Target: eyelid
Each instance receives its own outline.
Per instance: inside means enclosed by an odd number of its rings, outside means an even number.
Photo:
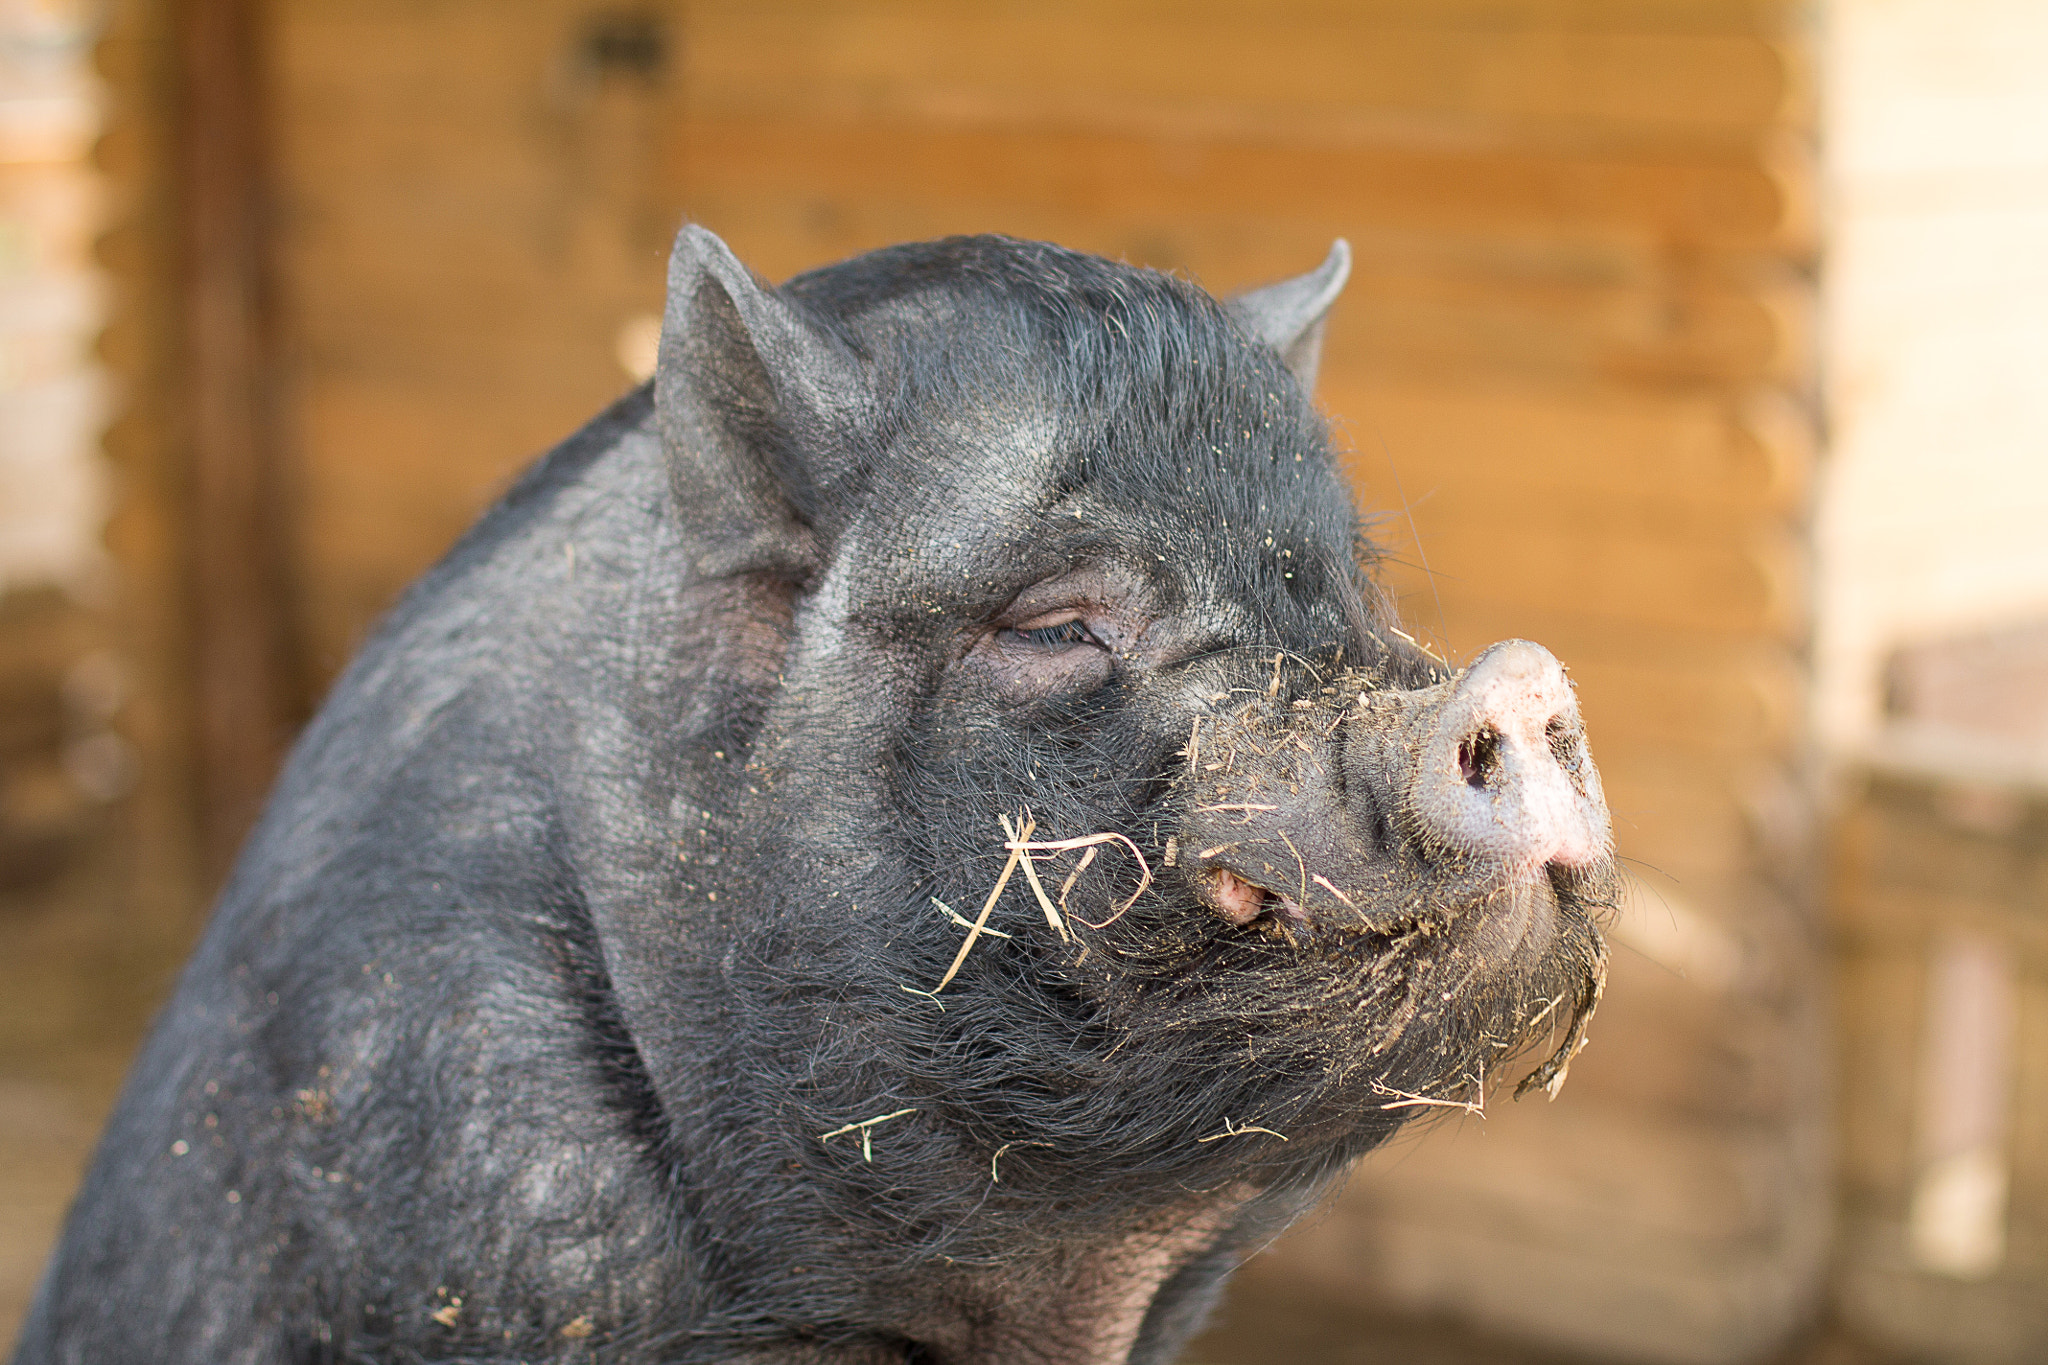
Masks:
[[[1083,620],[1085,613],[1081,608],[1065,607],[1043,613],[1015,623],[1010,629],[1020,632],[1056,627]]]
[[[1099,642],[1081,618],[1074,617],[1044,625],[1011,628],[1007,633],[1013,638],[1027,641],[1039,647],[1068,647],[1088,645],[1099,646]]]

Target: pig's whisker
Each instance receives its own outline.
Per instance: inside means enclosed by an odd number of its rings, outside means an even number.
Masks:
[[[1305,862],[1297,848],[1293,845],[1285,830],[1277,831],[1278,836],[1296,858],[1300,877],[1300,888],[1297,904],[1305,906],[1307,899],[1306,892],[1309,878]]]

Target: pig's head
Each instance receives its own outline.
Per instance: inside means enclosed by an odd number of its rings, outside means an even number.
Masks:
[[[985,237],[890,249],[766,288],[709,233],[691,228],[674,254],[656,402],[689,575],[718,590],[728,624],[706,672],[716,699],[692,727],[679,797],[684,899],[726,977],[730,1068],[799,1065],[800,1111],[761,1118],[790,1132],[795,1162],[887,1187],[885,1217],[915,1223],[937,1207],[905,1190],[957,1186],[991,1209],[1036,1189],[1091,1208],[1153,1186],[1309,1185],[1416,1115],[1478,1104],[1520,1051],[1533,1057],[1521,1087],[1557,1088],[1599,995],[1605,954],[1594,920],[1614,896],[1609,825],[1570,680],[1542,647],[1510,640],[1452,669],[1402,636],[1370,578],[1371,553],[1309,397],[1323,320],[1349,268],[1342,243],[1313,274],[1221,303],[1182,280],[1037,244]]]

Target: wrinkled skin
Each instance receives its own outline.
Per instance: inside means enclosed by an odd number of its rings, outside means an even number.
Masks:
[[[1613,887],[1606,817],[1568,681],[1536,646],[1502,645],[1455,675],[1405,643],[1366,576],[1356,518],[1304,389],[1346,261],[1222,306],[1181,281],[1041,246],[985,237],[889,250],[766,289],[704,231],[678,239],[659,375],[550,456],[392,613],[305,736],[121,1102],[27,1325],[18,1361],[417,1361],[1094,1362],[1171,1360],[1233,1265],[1428,1101],[1476,1102],[1524,1045],[1553,1091],[1597,998],[1605,957],[1593,921]]]

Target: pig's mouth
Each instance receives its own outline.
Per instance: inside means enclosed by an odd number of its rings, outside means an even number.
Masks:
[[[1558,901],[1570,900],[1595,914],[1615,873],[1605,853],[1579,862],[1542,858],[1511,860],[1478,856],[1406,834],[1387,820],[1371,832],[1338,793],[1321,790],[1321,775],[1302,765],[1274,786],[1298,786],[1300,794],[1271,791],[1264,802],[1196,802],[1181,821],[1173,859],[1183,883],[1201,906],[1226,925],[1297,942],[1399,936],[1421,920],[1448,924],[1470,913],[1487,916],[1496,939],[1540,939],[1555,920]]]
[[[1110,998],[1121,1031],[1157,1052],[1181,1038],[1231,1096],[1225,1109],[1239,1123],[1247,1113],[1288,1138],[1287,1156],[1299,1156],[1323,1140],[1343,1144],[1368,1131],[1383,1135],[1408,1118],[1478,1105],[1505,1079],[1519,1096],[1537,1088],[1554,1094],[1582,1043],[1604,983],[1606,952],[1597,924],[1605,896],[1597,874],[1556,868],[1472,895],[1453,878],[1418,887],[1365,915],[1345,906],[1337,892],[1359,901],[1358,886],[1336,880],[1315,899],[1315,863],[1308,860],[1269,876],[1254,848],[1249,859],[1207,846],[1180,852],[1175,871],[1180,895],[1142,902],[1139,913],[1176,905],[1196,921],[1146,917],[1123,953],[1114,958],[1125,971],[1145,961]],[[1514,1066],[1527,1049],[1535,1065]],[[1124,946],[1105,936],[1094,948]],[[1303,871],[1313,892],[1304,904]]]
[[[1293,922],[1306,922],[1307,915],[1300,903],[1282,894],[1271,892],[1226,868],[1220,868],[1197,882],[1198,895],[1229,923],[1242,927],[1275,915]]]
[[[1367,1053],[1398,1052],[1411,1025],[1429,1026],[1431,1002],[1472,995],[1493,1000],[1499,1011],[1484,1028],[1495,1063],[1550,1034],[1552,1041],[1541,1061],[1515,1088],[1517,1098],[1535,1088],[1555,1094],[1580,1046],[1604,985],[1606,952],[1597,924],[1612,899],[1612,862],[1591,868],[1547,867],[1530,874],[1490,879],[1484,889],[1442,883],[1398,908],[1383,907],[1371,914],[1330,912],[1353,897],[1323,878],[1321,899],[1302,896],[1302,881],[1254,875],[1218,855],[1183,870],[1197,901],[1228,925],[1214,942],[1219,955],[1264,976],[1277,995],[1304,989],[1317,999],[1340,998],[1366,981],[1385,983],[1359,994],[1383,1003]],[[1482,1061],[1474,1072],[1479,1091],[1488,1067]],[[1314,892],[1317,880],[1310,864],[1304,871]]]
[[[1213,850],[1198,851],[1188,880],[1198,901],[1226,923],[1238,928],[1270,932],[1299,943],[1327,933],[1337,939],[1362,934],[1374,940],[1400,936],[1424,918],[1453,919],[1463,910],[1484,914],[1491,920],[1490,936],[1499,942],[1540,946],[1555,929],[1560,900],[1572,900],[1590,913],[1600,898],[1577,895],[1578,885],[1591,880],[1579,870],[1543,868],[1532,874],[1499,877],[1490,885],[1462,887],[1460,895],[1430,897],[1409,911],[1380,909],[1369,913],[1339,886],[1303,864],[1298,880],[1289,885],[1239,868]],[[1333,899],[1345,913],[1331,913]]]

